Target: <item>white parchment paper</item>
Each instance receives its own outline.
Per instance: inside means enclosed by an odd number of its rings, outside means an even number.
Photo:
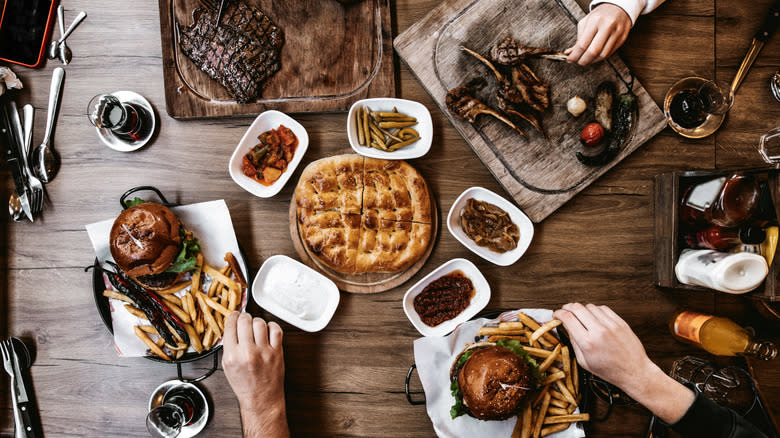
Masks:
[[[516,320],[517,311],[504,312],[494,320],[482,318],[465,322],[449,335],[445,337],[421,337],[414,342],[414,354],[418,372],[425,394],[427,412],[432,421],[435,431],[439,437],[458,438],[490,437],[495,438],[510,438],[516,421],[516,417],[502,421],[482,421],[465,414],[452,420],[449,409],[455,403],[450,391],[450,370],[455,357],[469,344],[474,343],[474,339],[481,327],[492,322]],[[572,424],[568,429],[548,436],[558,438],[580,438],[585,436],[584,431],[580,425]],[[541,324],[552,319],[552,311],[544,309],[520,309]],[[574,413],[580,413],[578,408]]]
[[[225,265],[224,256],[228,251],[234,254],[243,272],[245,279],[249,280],[249,273],[241,255],[229,211],[224,200],[217,200],[208,202],[172,207],[171,209],[178,217],[185,228],[190,231],[199,239],[204,262],[214,267],[221,267]],[[149,324],[126,311],[123,301],[109,299],[111,312],[115,346],[119,356],[136,357],[147,355],[147,346],[135,336],[133,326]],[[104,261],[108,260],[113,261],[110,253],[109,242],[110,231],[115,218],[87,225],[86,228],[97,258],[104,267],[111,269]],[[245,309],[247,301],[247,293],[244,289],[240,307]],[[176,294],[180,296],[184,294],[185,289]],[[220,339],[215,345],[222,344]],[[106,283],[108,289],[110,284]]]

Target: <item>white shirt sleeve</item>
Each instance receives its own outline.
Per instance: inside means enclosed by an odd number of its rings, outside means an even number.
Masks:
[[[602,3],[610,3],[618,6],[624,10],[629,16],[634,24],[639,16],[643,14],[647,14],[651,12],[663,3],[666,0],[592,0],[590,4],[590,10],[593,10],[594,7]]]

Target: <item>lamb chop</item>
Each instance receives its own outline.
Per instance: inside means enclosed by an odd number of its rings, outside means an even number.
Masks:
[[[568,55],[548,48],[542,48],[526,46],[520,44],[510,36],[506,36],[502,41],[490,49],[490,58],[497,63],[504,65],[515,65],[523,63],[527,57],[538,57],[558,61],[566,61]]]
[[[489,107],[477,99],[473,94],[473,88],[467,84],[451,90],[447,93],[445,101],[447,107],[450,112],[459,117],[468,121],[469,123],[474,124],[478,116],[483,114],[492,116],[504,123],[520,134],[525,136],[524,132],[518,128],[515,124],[505,117],[499,112]]]
[[[541,81],[526,64],[521,64],[512,67],[509,78],[503,74],[487,59],[478,53],[463,46],[465,51],[479,60],[493,72],[497,80],[498,84],[495,96],[500,110],[508,114],[514,115],[527,121],[546,137],[547,137],[535,112],[542,113],[549,107],[549,85]]]

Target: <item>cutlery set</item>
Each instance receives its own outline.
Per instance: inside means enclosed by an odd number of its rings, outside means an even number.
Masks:
[[[17,338],[10,338],[0,342],[0,353],[2,353],[3,368],[10,377],[10,385],[13,408],[14,412],[15,438],[35,438],[41,436],[35,417],[36,409],[31,397],[31,393],[28,389],[23,372],[31,367],[32,361],[29,351],[23,342]]]
[[[6,158],[13,176],[15,188],[9,199],[9,214],[14,221],[21,221],[24,217],[34,222],[35,216],[43,211],[45,192],[43,185],[51,181],[57,173],[60,163],[58,156],[53,149],[51,137],[57,116],[57,111],[65,73],[62,67],[54,69],[50,94],[46,130],[42,144],[32,151],[34,108],[28,104],[23,107],[23,113],[21,117],[16,104],[12,99],[0,105],[0,128],[6,148]]]

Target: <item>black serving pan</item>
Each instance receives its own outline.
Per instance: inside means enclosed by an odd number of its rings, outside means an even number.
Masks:
[[[194,383],[205,379],[215,372],[219,364],[219,357],[218,352],[223,348],[221,344],[201,353],[187,352],[179,359],[168,361],[155,356],[144,356],[150,360],[163,363],[176,363],[178,379],[185,382]],[[93,293],[97,309],[108,331],[113,335],[113,328],[108,298],[102,295],[106,285],[103,275],[102,268],[96,258],[93,266],[86,269],[92,268]],[[213,356],[213,365],[205,374],[193,379],[185,379],[182,374],[181,364],[195,361]],[[158,188],[151,186],[139,186],[129,190],[120,197],[120,203],[123,209],[127,208],[127,197],[139,192],[148,191],[155,193],[159,199],[159,203],[167,207],[173,207],[180,204],[168,202]],[[243,250],[239,244],[239,256],[248,270],[248,263]],[[246,272],[245,277],[247,284],[247,294],[251,287],[251,280]]]

